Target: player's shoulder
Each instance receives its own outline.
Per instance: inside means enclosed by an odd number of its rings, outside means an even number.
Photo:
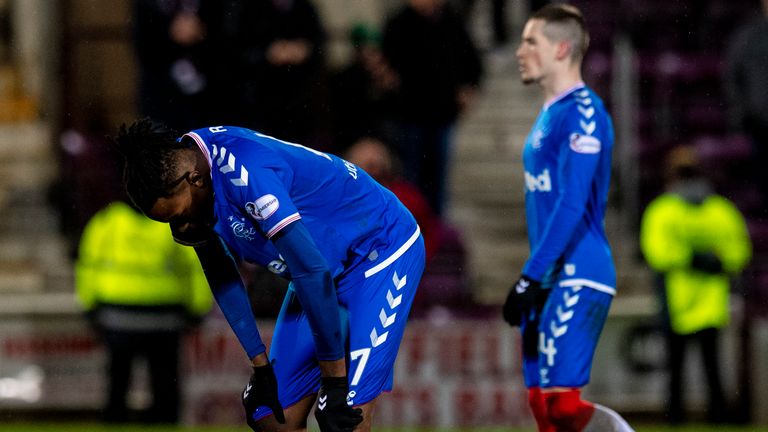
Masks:
[[[605,106],[602,98],[589,87],[583,86],[572,91],[563,97],[558,105],[563,112],[573,116],[582,115],[592,112],[594,114],[605,115]]]
[[[256,136],[256,132],[246,128],[234,126],[220,125],[213,126],[196,129],[188,132],[185,135],[199,138],[206,143],[211,145],[220,142],[226,142],[234,144],[242,140],[254,140]]]

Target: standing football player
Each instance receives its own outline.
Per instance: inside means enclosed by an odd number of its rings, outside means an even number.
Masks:
[[[611,155],[614,138],[612,122],[600,98],[583,83],[580,68],[589,40],[582,13],[572,5],[552,4],[534,13],[524,27],[521,44],[516,52],[523,84],[536,84],[542,89],[545,103],[526,141],[524,151],[526,214],[531,252],[518,280],[511,289],[503,308],[504,318],[509,324],[521,327],[523,346],[523,369],[525,384],[529,391],[529,403],[540,431],[632,431],[618,414],[608,408],[580,399],[580,389],[588,383],[594,351],[616,289],[616,276],[610,248],[603,227],[611,167]]]
[[[173,131],[147,119],[121,129],[115,141],[126,162],[123,181],[134,204],[152,219],[169,223],[178,242],[194,246],[217,302],[252,363],[253,374],[242,395],[248,424],[255,431],[304,431],[313,405],[321,431],[370,431],[374,403],[381,392],[392,390],[393,366],[416,289],[423,273],[425,256],[423,240],[415,220],[395,196],[354,165],[334,156],[239,127],[219,126],[200,129],[179,136]],[[291,281],[274,331],[269,356],[259,334],[249,300],[237,270],[236,259],[257,263]]]

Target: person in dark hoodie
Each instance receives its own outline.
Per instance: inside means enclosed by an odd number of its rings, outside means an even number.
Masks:
[[[387,21],[383,34],[382,49],[385,57],[399,79],[400,100],[399,139],[394,143],[404,164],[406,178],[421,188],[435,211],[440,215],[445,207],[445,186],[451,146],[453,127],[458,117],[470,106],[481,80],[482,67],[478,51],[469,36],[460,17],[442,0],[410,0]]]

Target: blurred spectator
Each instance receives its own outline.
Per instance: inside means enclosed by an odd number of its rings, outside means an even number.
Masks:
[[[730,278],[739,274],[751,258],[751,244],[743,216],[731,202],[715,193],[701,171],[695,150],[690,145],[672,149],[666,161],[667,179],[667,190],[649,204],[642,219],[640,238],[641,248],[650,267],[660,275],[660,296],[668,343],[669,395],[668,413],[670,422],[679,423],[685,420],[683,401],[684,354],[688,344],[693,341],[700,345],[708,389],[708,420],[715,422],[727,420],[727,409],[720,378],[720,351],[718,347],[721,329],[729,324],[729,304]]]
[[[212,99],[216,96],[214,68],[217,51],[214,37],[218,32],[221,10],[219,0],[135,0],[133,27],[136,53],[140,70],[139,102],[141,114],[157,119],[178,130],[189,130],[209,124],[214,118],[215,110],[221,107]]]
[[[78,298],[92,324],[103,339],[108,352],[107,374],[109,386],[107,403],[103,415],[106,422],[122,422],[133,420],[127,409],[126,398],[131,378],[132,362],[139,357],[146,358],[151,379],[152,405],[140,420],[152,423],[174,423],[178,421],[180,402],[179,349],[183,331],[198,323],[211,307],[212,301],[209,289],[193,249],[175,243],[167,226],[149,219],[124,202],[116,201],[97,213],[86,226],[81,241],[79,258],[76,265],[76,287]]]
[[[765,168],[768,164],[768,0],[762,0],[764,14],[748,23],[738,30],[730,42],[727,54],[727,66],[724,80],[731,113],[731,124],[747,133],[752,141],[754,157],[752,171],[758,181],[764,204],[768,204],[768,172]]]
[[[473,302],[465,284],[466,252],[459,231],[436,215],[419,189],[402,177],[399,161],[382,141],[374,138],[366,137],[358,141],[348,149],[345,158],[361,168],[377,181],[395,194],[414,216],[420,228],[425,241],[426,259],[427,265],[414,301],[413,314],[422,314],[437,305],[469,310]]]
[[[492,48],[502,48],[507,45],[509,39],[509,35],[507,19],[507,0],[491,0],[491,8],[489,8],[490,15],[490,19],[492,26]],[[470,18],[474,7],[477,2],[476,0],[458,0],[456,4],[458,12],[464,23],[468,26],[471,22]],[[535,1],[532,3],[541,3],[541,1]]]
[[[425,240],[427,264],[434,255],[438,247],[440,225],[442,224],[441,219],[437,217],[424,196],[419,189],[402,177],[399,170],[398,163],[384,143],[377,139],[368,137],[364,137],[351,146],[346,154],[346,159],[361,168],[377,181],[395,194],[398,198],[413,215],[420,227]]]
[[[99,116],[93,116],[94,123],[78,128],[71,128],[63,131],[60,137],[60,174],[49,190],[49,200],[58,207],[60,218],[60,227],[67,240],[70,255],[72,259],[76,258],[80,238],[84,228],[94,214],[115,200],[120,198],[121,182],[119,164],[116,155],[106,141],[106,131],[98,123]]]
[[[231,69],[235,95],[239,99],[236,123],[272,135],[317,148],[323,75],[325,71],[324,55],[325,32],[316,10],[310,0],[232,0],[228,15],[233,21],[230,25],[229,46],[233,63]]]
[[[353,55],[350,63],[331,77],[331,91],[333,134],[334,145],[341,149],[346,149],[357,140],[366,136],[377,136],[391,134],[396,102],[397,77],[383,56],[381,49],[381,33],[370,25],[360,23],[353,26],[350,32],[350,41],[353,48]]]
[[[403,162],[406,178],[421,188],[432,207],[438,214],[442,214],[445,202],[445,186],[452,139],[453,127],[459,115],[466,110],[474,98],[482,73],[482,67],[478,53],[461,20],[443,0],[409,0],[387,23],[384,31],[382,48],[385,56],[399,78],[401,95],[399,104],[400,122],[399,139],[395,144]]]

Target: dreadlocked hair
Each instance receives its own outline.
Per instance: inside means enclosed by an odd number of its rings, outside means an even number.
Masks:
[[[169,196],[172,190],[178,183],[175,178],[180,158],[178,150],[190,148],[188,140],[177,140],[178,133],[165,125],[147,118],[132,122],[131,126],[121,125],[118,134],[112,141],[117,151],[124,157],[123,181],[127,194],[135,206],[145,213],[152,207],[159,198]]]

